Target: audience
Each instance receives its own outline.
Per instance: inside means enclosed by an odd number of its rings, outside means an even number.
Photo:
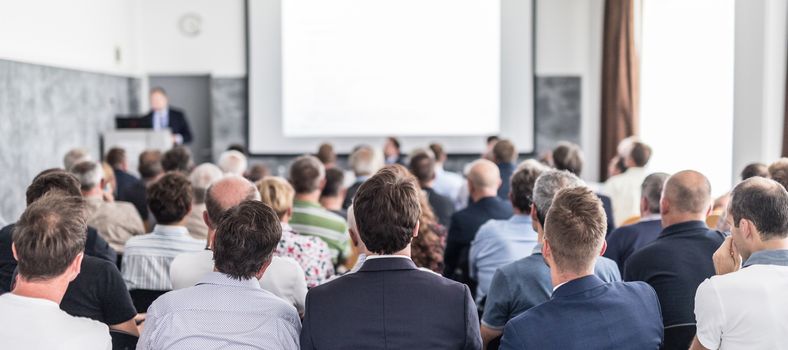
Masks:
[[[531,308],[549,300],[553,292],[550,269],[542,253],[545,234],[544,228],[547,215],[552,206],[554,195],[563,189],[582,187],[586,184],[576,176],[566,171],[546,170],[535,181],[533,192],[533,198],[530,211],[532,227],[537,233],[538,244],[534,246],[531,255],[499,268],[493,275],[483,313],[481,331],[485,344],[501,335],[505,325],[509,320]],[[599,256],[594,267],[594,273],[605,282],[621,281],[617,266],[613,261]]]
[[[250,182],[244,178],[236,175],[229,175],[210,185],[206,192],[206,208],[203,212],[205,223],[208,227],[207,248],[203,250],[178,254],[173,260],[170,266],[169,273],[174,290],[191,287],[200,282],[203,277],[214,270],[214,251],[217,227],[223,215],[228,211],[245,201],[259,201],[261,197],[256,187]],[[299,313],[303,313],[306,288],[304,272],[296,261],[285,258],[273,257],[265,275],[259,281],[259,286],[295,306]]]
[[[146,187],[156,180],[165,173],[162,164],[162,153],[157,150],[146,150],[139,155],[138,164],[138,171],[141,177],[141,180]],[[146,206],[147,208],[147,201]]]
[[[124,201],[132,203],[137,210],[142,220],[147,220],[148,216],[147,206],[145,196],[145,186],[143,182],[128,172],[128,162],[125,149],[116,147],[110,149],[105,156],[105,161],[112,167],[116,181],[116,190],[115,199],[119,201]]]
[[[193,238],[200,240],[207,240],[208,234],[208,229],[203,216],[206,209],[205,200],[206,202],[206,193],[211,184],[219,180],[224,176],[222,170],[218,167],[210,163],[203,163],[193,169],[189,177],[193,192],[191,209],[187,217],[185,226]]]
[[[251,182],[255,183],[265,177],[270,175],[269,169],[266,165],[258,163],[259,164],[254,164],[249,168],[244,176]]]
[[[349,258],[350,251],[346,220],[322,207],[319,202],[320,195],[326,183],[324,166],[318,159],[312,156],[302,156],[295,159],[290,167],[289,180],[295,191],[295,197],[293,203],[293,212],[289,223],[295,231],[303,235],[314,236],[320,238],[328,244],[332,257],[333,265],[339,265]]]
[[[662,230],[662,225],[660,213],[660,202],[665,181],[668,179],[669,175],[665,173],[655,173],[646,177],[641,186],[640,220],[637,223],[621,227],[612,232],[607,239],[607,249],[604,254],[604,256],[615,261],[618,265],[622,275],[626,260],[636,251],[657,239]]]
[[[475,238],[471,243],[469,257],[470,277],[478,282],[475,298],[480,304],[487,294],[494,273],[499,268],[529,255],[538,242],[537,232],[533,228],[532,220],[530,215],[535,181],[542,172],[546,170],[544,165],[534,160],[526,160],[517,169],[511,178],[511,189],[509,197],[514,213],[508,220],[489,220],[479,228]]]
[[[123,254],[125,244],[131,237],[145,233],[145,227],[135,207],[131,203],[118,201],[112,202],[105,201],[103,197],[106,182],[103,177],[103,171],[98,163],[88,161],[75,164],[70,171],[76,176],[80,183],[81,192],[87,203],[87,221],[90,226],[96,228],[98,232],[117,253]]]
[[[616,227],[620,226],[628,220],[639,215],[640,197],[638,189],[647,175],[645,168],[651,156],[651,148],[647,145],[641,142],[634,142],[624,161],[627,170],[622,173],[608,179],[603,186],[603,192],[611,198]]]
[[[461,284],[447,280],[435,274],[418,270],[410,258],[410,247],[413,237],[418,234],[419,218],[419,189],[415,179],[402,168],[388,167],[379,171],[359,188],[353,208],[359,236],[370,253],[358,271],[312,289],[307,296],[307,306],[300,339],[302,349],[334,348],[339,349],[361,349],[385,347],[395,349],[480,349],[479,325],[475,307],[468,288]]]
[[[186,218],[191,208],[193,191],[188,179],[179,173],[174,172],[166,174],[148,188],[147,195],[148,205],[157,223],[154,227],[152,233],[133,237],[127,241],[121,270],[128,289],[132,292],[132,296],[138,295],[135,301],[138,311],[143,312],[147,309],[149,299],[172,289],[169,270],[172,261],[179,253],[199,251],[205,248],[205,242],[191,237],[185,226]],[[140,290],[136,295],[134,290]]]
[[[562,189],[555,196],[545,220],[543,253],[545,261],[549,265],[553,291],[551,299],[524,312],[507,323],[501,343],[501,349],[613,349],[620,348],[643,349],[656,349],[661,345],[663,333],[658,299],[653,289],[644,282],[606,282],[594,275],[595,262],[605,249],[606,218],[600,200],[590,189],[583,187]]]
[[[236,150],[227,150],[220,155],[218,163],[218,166],[224,174],[229,174],[233,175],[242,176],[246,173],[247,167],[247,157],[242,153]]]
[[[450,225],[451,217],[454,212],[454,205],[449,198],[437,193],[433,188],[435,177],[435,162],[432,157],[426,153],[422,152],[411,157],[409,165],[409,169],[419,182],[420,187],[425,193],[428,199],[429,205],[441,225],[448,228]]]
[[[497,197],[497,191],[501,184],[501,179],[499,169],[492,161],[480,159],[471,163],[467,181],[471,199],[471,203],[464,209],[454,213],[451,219],[444,259],[445,267],[443,275],[457,281],[471,285],[472,289],[475,293],[475,288],[472,284],[468,262],[468,256],[471,242],[473,241],[480,226],[491,219],[505,220],[511,217],[513,212],[510,204]]]
[[[16,285],[13,291],[0,296],[0,335],[4,349],[111,349],[112,344],[107,326],[96,321],[69,315],[58,307],[70,283],[79,274],[84,254],[87,227],[84,200],[77,196],[64,196],[65,193],[49,193],[29,205],[18,221],[13,236],[13,253],[19,264]]]
[[[344,180],[344,172],[337,168],[326,168],[326,183],[321,192],[319,201],[321,206],[338,215],[345,219],[347,216],[347,212],[342,208],[345,198],[345,194],[346,190],[343,188]]]
[[[419,197],[419,201],[421,212],[419,219],[419,230],[418,235],[414,237],[411,243],[411,257],[416,266],[439,274],[443,273],[444,267],[444,255],[446,243],[447,229],[438,222],[429,204],[426,194],[422,192]]]
[[[509,200],[509,193],[510,179],[515,169],[515,162],[517,158],[517,153],[514,144],[505,138],[504,140],[497,141],[492,149],[493,160],[496,164],[498,166],[501,180],[501,185],[497,191],[497,196],[504,200]]]
[[[717,275],[701,283],[695,296],[695,313],[697,320],[697,333],[692,349],[782,349],[788,347],[788,341],[785,337],[788,327],[784,314],[788,309],[788,302],[784,297],[784,292],[788,286],[788,192],[777,182],[759,177],[753,177],[742,182],[733,189],[727,215],[731,229],[731,234],[714,254],[713,259]]]
[[[398,139],[394,137],[388,137],[385,141],[383,149],[384,159],[385,164],[396,164],[405,165],[405,160],[406,156],[401,153],[401,145]]]
[[[162,167],[165,172],[179,172],[186,175],[190,172],[193,165],[191,151],[185,146],[176,146],[165,152],[161,159],[161,163]]]
[[[343,209],[347,210],[351,204],[356,191],[364,181],[377,171],[375,161],[374,150],[367,146],[360,146],[349,156],[349,165],[356,177],[355,182],[347,189],[345,198],[343,204]]]
[[[468,198],[462,198],[461,193],[465,184],[465,180],[461,175],[451,172],[445,170],[444,167],[447,160],[448,156],[442,145],[438,143],[431,143],[428,148],[433,152],[435,159],[435,178],[432,187],[435,192],[450,199],[454,206],[455,210],[461,209]]]
[[[788,188],[788,158],[781,158],[773,163],[768,167],[769,177],[774,180],[781,184],[784,188]]]
[[[710,230],[704,221],[711,209],[711,190],[709,182],[704,175],[695,171],[687,170],[672,175],[665,184],[660,204],[660,209],[663,231],[655,241],[636,252],[627,259],[624,270],[624,280],[629,281],[644,281],[651,285],[656,291],[660,301],[665,329],[664,349],[688,349],[695,333],[694,298],[699,284],[715,274],[712,256],[724,241],[723,233]]]
[[[337,156],[335,152],[332,144],[328,143],[322,143],[319,147],[316,156],[324,165],[326,169],[330,169],[336,167]]]
[[[262,201],[276,212],[282,227],[282,237],[275,250],[275,256],[294,258],[299,263],[305,273],[307,286],[311,288],[323,283],[334,274],[334,268],[332,264],[330,251],[328,245],[318,237],[299,235],[289,224],[293,211],[294,189],[285,179],[278,177],[267,177],[256,184],[261,196]]]
[[[769,170],[768,166],[762,163],[756,163],[751,163],[746,166],[742,171],[740,175],[743,181],[753,177],[759,176],[765,178],[769,178]]]
[[[82,162],[89,161],[93,160],[91,156],[87,150],[81,148],[77,148],[68,151],[64,156],[63,160],[64,170],[69,171],[75,165]]]
[[[266,274],[275,248],[281,237],[281,227],[273,210],[259,201],[245,201],[225,212],[218,222],[213,244],[214,270],[203,276],[195,286],[166,294],[154,302],[147,315],[145,328],[136,349],[203,348],[236,348],[299,349],[300,319],[295,309],[279,298],[261,288],[258,280]]]

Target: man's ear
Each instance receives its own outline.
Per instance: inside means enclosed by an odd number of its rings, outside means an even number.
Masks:
[[[414,239],[418,237],[419,233],[420,225],[420,220],[418,220],[414,229],[413,232],[412,238]]]
[[[713,203],[714,202],[710,203],[706,211],[706,212],[705,216],[707,217],[711,215],[713,211]]]
[[[206,225],[209,229],[214,229],[213,225],[208,214],[207,210],[204,210],[203,213],[203,220]]]
[[[650,213],[650,210],[648,200],[646,197],[641,197],[640,206],[640,212],[643,213]]]
[[[759,237],[755,238],[755,227],[753,223],[749,220],[742,218],[739,222],[739,230],[742,236],[745,240],[750,241],[761,238]]]
[[[660,213],[661,215],[665,215],[670,213],[670,204],[668,200],[664,197],[664,194],[660,200]]]
[[[599,254],[601,256],[603,256],[606,251],[607,247],[607,245],[606,240],[603,240],[603,244],[601,250]]]
[[[258,280],[262,278],[265,272],[272,262],[273,258],[273,256],[267,260],[262,266],[260,270],[257,272],[255,276]]]
[[[538,215],[535,204],[531,204],[530,217],[531,215],[533,229],[538,231],[539,226],[537,225],[540,225]]]
[[[12,249],[12,253],[14,260],[16,260],[18,262],[17,252],[14,244],[13,242],[11,247]]]
[[[360,236],[358,234],[354,228],[350,227],[348,229],[349,235],[351,239],[353,246],[358,247],[359,245]]]
[[[552,253],[551,248],[547,239],[545,237],[542,247],[541,251],[544,258],[546,264],[552,268]]]
[[[321,191],[325,188],[327,181],[324,177],[323,179],[321,179],[319,184],[319,188]]]
[[[80,252],[74,259],[68,269],[70,273],[69,280],[69,281],[73,281],[79,274],[81,271],[81,264],[84,256],[84,252]]]

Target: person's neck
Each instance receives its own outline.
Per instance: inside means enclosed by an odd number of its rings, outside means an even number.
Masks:
[[[60,304],[70,282],[64,276],[60,276],[44,281],[29,281],[21,276],[18,276],[16,284],[12,293],[16,295],[25,297],[49,300],[54,302]]]
[[[758,248],[755,252],[759,251],[778,250],[788,250],[788,238],[784,239],[773,239],[761,242]]]
[[[320,197],[320,205],[329,210],[337,211],[342,209],[343,199],[338,196],[328,196],[330,197],[322,196],[324,197]]]
[[[477,202],[482,199],[490,197],[494,197],[497,196],[497,190],[489,189],[486,189],[482,190],[478,190],[471,194],[471,198],[473,202]]]
[[[588,269],[580,273],[574,272],[569,272],[561,271],[557,268],[551,268],[551,279],[553,288],[560,285],[571,281],[577,279],[588,276],[594,274],[593,265]]]
[[[662,227],[665,228],[676,224],[683,223],[691,221],[705,221],[705,214],[687,213],[676,213],[674,214],[662,215],[661,219],[662,223]]]
[[[185,216],[179,221],[171,223],[161,223],[158,225],[166,226],[185,227],[188,217],[188,215]]]
[[[411,246],[409,243],[405,248],[397,252],[395,252],[391,254],[380,254],[376,253],[368,252],[367,256],[400,256],[411,257]]]
[[[317,203],[319,204],[320,195],[320,191],[312,191],[314,192],[304,193],[299,193],[295,195],[295,200],[303,201],[306,202]]]
[[[420,186],[424,189],[431,189],[433,187],[434,181],[435,180],[430,180],[432,181],[425,182],[420,184]]]
[[[82,191],[82,193],[83,197],[88,198],[102,198],[103,194],[102,189],[98,186],[94,187],[94,188],[87,191]]]

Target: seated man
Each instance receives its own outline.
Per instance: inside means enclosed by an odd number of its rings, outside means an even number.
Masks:
[[[214,263],[214,254],[213,250],[217,224],[224,213],[244,201],[260,201],[260,194],[253,184],[241,176],[229,175],[210,186],[206,192],[206,208],[202,213],[205,223],[209,228],[208,232],[207,249],[199,251],[180,254],[174,259],[170,267],[170,277],[174,289],[181,289],[193,286],[207,273],[213,271]],[[261,287],[295,306],[299,313],[303,313],[307,286],[305,280],[304,271],[295,260],[274,256],[271,261],[266,273],[260,280]]]
[[[785,316],[788,311],[788,300],[784,295],[788,287],[788,193],[778,182],[755,176],[738,184],[731,193],[727,218],[732,233],[714,255],[714,264],[717,275],[701,283],[695,296],[695,314],[697,321],[697,333],[692,349],[788,349],[788,320]]]
[[[379,348],[402,349],[481,349],[477,311],[467,287],[430,272],[420,271],[410,259],[410,243],[419,230],[419,187],[415,180],[402,166],[391,166],[383,169],[361,185],[355,197],[353,208],[360,237],[370,254],[357,272],[344,276],[310,290],[307,296],[307,307],[301,335],[301,349],[368,349]]]
[[[641,186],[640,220],[634,224],[620,227],[611,233],[607,238],[607,249],[604,256],[615,261],[617,263],[622,274],[627,259],[636,251],[648,244],[656,240],[662,230],[659,204],[661,199],[663,186],[669,175],[665,173],[654,173],[646,177]]]
[[[295,308],[271,293],[260,288],[259,279],[265,274],[274,250],[280,239],[281,229],[278,218],[272,209],[259,201],[246,201],[227,210],[218,222],[214,240],[214,269],[203,276],[198,285],[166,294],[153,303],[147,315],[146,324],[136,349],[203,348],[299,349],[300,320]]]
[[[88,204],[88,225],[96,228],[98,232],[110,245],[116,252],[123,253],[126,241],[131,237],[145,233],[145,229],[141,218],[135,207],[131,203],[118,201],[114,202],[106,202],[103,197],[106,186],[101,165],[91,161],[85,161],[77,164],[71,168],[71,172],[76,176],[80,183],[82,194]]]
[[[124,257],[122,261],[122,274],[127,286],[130,291],[138,290],[153,291],[168,291],[172,289],[169,271],[172,260],[180,253],[198,251],[205,249],[205,242],[191,237],[184,225],[187,215],[191,209],[192,197],[192,189],[188,179],[178,173],[168,173],[152,184],[148,189],[147,195],[148,205],[157,223],[152,233],[133,237],[128,240]],[[138,305],[138,310],[143,313],[146,305]]]
[[[76,196],[65,196],[61,193],[52,192],[30,204],[17,223],[13,237],[13,252],[20,265],[15,290],[0,296],[0,336],[3,349],[84,349],[109,350],[112,346],[107,326],[96,321],[83,318],[72,317],[58,307],[69,284],[79,274],[84,252],[86,224],[84,199]]]
[[[624,280],[629,281],[644,281],[653,287],[659,297],[665,331],[663,349],[687,349],[691,344],[695,331],[694,299],[698,286],[706,279],[716,274],[711,257],[724,241],[724,234],[709,229],[704,221],[711,209],[712,204],[710,183],[704,175],[695,171],[688,170],[673,174],[665,184],[660,206],[663,231],[655,241],[636,252],[627,259],[624,271]]]
[[[196,239],[203,240],[207,240],[208,232],[208,228],[204,221],[203,214],[205,210],[206,193],[209,186],[220,179],[224,176],[222,170],[218,167],[210,163],[203,163],[194,168],[189,177],[193,191],[193,197],[192,208],[187,217],[186,226],[191,236]]]
[[[606,220],[600,199],[589,189],[582,186],[560,190],[556,195],[546,218],[543,251],[545,260],[550,267],[551,280],[554,290],[550,300],[532,308],[507,323],[501,343],[502,349],[656,349],[661,345],[663,333],[659,303],[655,292],[648,284],[640,282],[605,282],[594,275],[594,266],[598,257],[605,251]]]
[[[134,205],[143,221],[147,220],[148,216],[148,211],[145,196],[145,185],[141,180],[128,172],[129,167],[126,152],[123,148],[113,147],[107,153],[104,160],[112,167],[116,180],[117,188],[115,189],[116,193],[115,200],[129,202]]]
[[[72,196],[81,196],[78,180],[71,174],[60,169],[49,169],[38,174],[26,191],[26,201],[28,206],[48,192],[56,190]],[[0,294],[10,291],[12,286],[13,277],[17,264],[12,252],[12,235],[15,225],[10,224],[0,229]],[[98,258],[115,265],[117,257],[115,251],[104,241],[92,227],[87,227],[84,251],[86,255]]]
[[[470,277],[478,282],[476,297],[477,302],[481,302],[487,295],[494,274],[498,268],[530,255],[538,241],[538,235],[534,228],[530,214],[532,202],[534,184],[536,180],[546,167],[534,160],[529,160],[522,163],[511,177],[511,187],[509,198],[515,214],[507,220],[490,220],[480,227],[474,240],[471,244],[469,257],[470,271]]]
[[[417,179],[422,189],[426,194],[429,204],[439,223],[448,229],[451,221],[451,216],[454,212],[454,205],[451,199],[439,194],[432,189],[435,179],[435,161],[430,155],[425,152],[412,155],[409,164],[409,170]]]
[[[538,244],[533,247],[531,255],[499,268],[493,276],[483,314],[481,330],[483,339],[486,344],[501,335],[505,325],[509,320],[535,306],[549,300],[553,290],[550,277],[550,270],[542,253],[542,249],[544,242],[544,228],[547,214],[552,205],[555,194],[562,189],[582,187],[586,184],[576,176],[566,171],[547,170],[538,177],[534,185],[533,198],[530,211],[533,227],[537,234]],[[609,259],[599,256],[594,267],[594,273],[605,282],[612,282],[621,280],[617,265]]]

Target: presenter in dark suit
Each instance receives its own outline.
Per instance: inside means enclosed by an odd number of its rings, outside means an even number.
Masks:
[[[307,294],[304,320],[300,337],[300,349],[481,349],[478,315],[468,287],[430,272],[418,269],[410,257],[410,242],[419,232],[419,186],[403,166],[393,165],[385,168],[363,183],[355,196],[353,208],[360,237],[370,253],[359,270],[312,289]]]
[[[550,267],[550,274],[554,289],[551,299],[526,311],[506,324],[500,349],[658,349],[662,343],[663,331],[660,306],[656,293],[648,284],[641,282],[604,282],[593,274],[596,258],[605,250],[605,231],[606,221],[600,199],[589,189],[582,186],[560,190],[556,195],[546,217],[544,243],[542,250],[546,262]]]
[[[185,115],[182,111],[169,106],[168,102],[168,98],[164,89],[160,87],[154,87],[150,93],[150,101],[151,111],[143,117],[143,124],[155,130],[169,128],[173,135],[173,144],[189,144],[192,140],[192,136],[189,124]]]

